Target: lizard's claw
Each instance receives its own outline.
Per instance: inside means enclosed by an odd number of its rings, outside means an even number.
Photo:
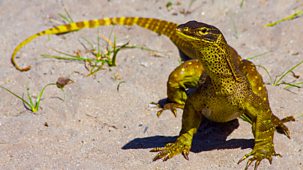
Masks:
[[[183,149],[182,154],[186,160],[189,160],[189,155],[188,157],[189,153],[189,150],[184,150]]]
[[[286,128],[288,127],[283,124],[280,124],[280,125],[276,127],[277,132],[283,134],[289,138],[290,140],[290,132],[288,128]]]
[[[166,103],[163,107],[162,109],[157,112],[157,117],[159,117],[162,113],[162,112],[166,110],[170,110],[175,117],[177,116],[177,108],[183,109],[184,107],[184,105],[176,103]]]
[[[286,117],[282,119],[281,119],[279,124],[276,128],[277,132],[278,132],[285,135],[289,138],[290,138],[290,132],[286,125],[284,125],[284,123],[292,121],[295,121],[295,118],[293,116],[289,116],[287,117]]]
[[[269,151],[262,149],[257,149],[259,150],[254,150],[247,154],[242,157],[238,162],[238,164],[239,164],[246,159],[251,156],[252,156],[247,162],[245,168],[245,170],[247,170],[250,165],[255,161],[254,170],[258,170],[257,169],[259,165],[263,159],[267,159],[271,165],[272,163],[272,156],[276,156],[283,157],[279,154],[275,153],[275,151]]]
[[[189,160],[188,154],[189,155],[190,146],[189,146],[185,144],[180,141],[176,141],[175,143],[169,143],[167,144],[163,147],[158,147],[151,150],[150,152],[159,152],[153,159],[153,161],[158,161],[156,160],[163,159],[161,160],[166,161],[174,156],[178,154],[182,154],[186,160]]]

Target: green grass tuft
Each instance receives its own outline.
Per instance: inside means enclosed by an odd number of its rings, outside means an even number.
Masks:
[[[130,45],[129,42],[124,43],[121,45],[117,45],[117,42],[115,34],[113,40],[113,41],[101,34],[98,34],[100,35],[96,37],[97,41],[96,43],[95,43],[83,37],[80,43],[83,46],[84,50],[78,50],[72,54],[54,49],[52,50],[59,54],[60,55],[56,55],[42,54],[42,57],[49,58],[55,58],[53,59],[72,61],[84,62],[85,66],[85,67],[89,72],[87,76],[90,76],[103,69],[105,64],[109,67],[113,67],[117,65],[116,62],[118,54],[121,50],[128,49],[138,48],[139,49],[148,51],[153,52],[157,52],[154,50],[150,49],[146,47],[134,45]],[[105,42],[105,47],[100,46],[103,42],[103,45]]]
[[[27,109],[35,113],[39,110],[40,106],[41,99],[47,87],[52,86],[56,86],[60,89],[63,89],[64,86],[68,84],[72,83],[72,80],[68,79],[69,78],[64,78],[60,77],[56,83],[50,83],[44,86],[39,93],[35,101],[34,98],[31,94],[30,96],[29,88],[27,88],[27,99],[26,101],[22,95],[22,97],[9,89],[5,87],[0,85],[0,89],[1,88],[19,99],[22,101],[26,109]]]

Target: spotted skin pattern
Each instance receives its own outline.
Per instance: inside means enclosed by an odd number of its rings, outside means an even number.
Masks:
[[[165,109],[166,110],[171,110],[175,117],[176,115],[176,108],[178,108],[183,109],[184,107],[185,102],[187,99],[187,94],[186,90],[189,88],[194,88],[198,86],[200,78],[204,70],[202,65],[201,64],[198,59],[190,59],[192,60],[185,61],[176,68],[169,76],[167,83],[167,96],[168,100],[167,102],[162,109],[157,112],[157,116],[159,117]]]
[[[252,62],[242,59],[233,48],[228,45],[220,30],[210,25],[194,21],[189,22],[178,26],[176,35],[191,44],[195,50],[201,69],[197,69],[201,72],[201,83],[197,83],[196,75],[193,75],[193,84],[197,86],[197,90],[189,96],[180,98],[182,102],[179,103],[185,102],[182,120],[182,127],[178,139],[173,143],[168,143],[163,147],[151,149],[152,152],[158,152],[154,160],[162,159],[167,160],[178,154],[182,154],[187,160],[191,146],[193,137],[202,122],[205,118],[217,122],[226,122],[235,119],[239,117],[248,122],[252,125],[252,130],[255,140],[255,145],[252,151],[239,160],[238,164],[249,157],[245,169],[247,169],[255,161],[254,167],[256,170],[263,159],[268,159],[271,164],[272,157],[280,155],[275,152],[273,141],[274,131],[276,130],[290,138],[290,133],[284,123],[290,121],[294,121],[292,115],[281,120],[276,116],[272,112],[269,105],[267,91],[261,76]],[[177,107],[182,108],[182,106]]]
[[[37,37],[50,34],[61,34],[79,30],[85,28],[94,28],[99,26],[114,25],[136,25],[160,34],[167,36],[177,47],[181,52],[191,59],[184,62],[171,73],[167,82],[167,87],[168,103],[156,114],[160,116],[163,110],[169,109],[176,115],[176,108],[184,109],[182,119],[182,127],[179,136],[175,142],[166,144],[165,147],[152,149],[151,152],[158,152],[154,160],[162,159],[167,160],[178,154],[182,154],[187,160],[191,146],[193,137],[198,128],[205,118],[217,122],[226,122],[235,119],[239,117],[248,122],[252,125],[252,130],[255,140],[255,145],[252,151],[244,156],[238,163],[249,158],[245,168],[246,169],[255,161],[255,170],[263,159],[268,159],[271,163],[272,157],[278,155],[274,149],[273,138],[275,129],[290,138],[290,133],[284,123],[290,121],[294,121],[292,115],[281,120],[276,116],[272,112],[269,105],[267,91],[261,76],[256,69],[253,63],[242,59],[233,48],[228,45],[221,32],[216,27],[195,21],[191,21],[178,26],[174,23],[152,18],[130,17],[120,17],[118,18],[107,18],[84,21],[58,26],[42,31],[31,36],[20,43],[15,49],[12,55],[11,61],[16,68],[21,71],[28,71],[31,66],[21,67],[14,61],[18,51],[28,43]],[[189,88],[197,88],[189,97],[185,91]]]

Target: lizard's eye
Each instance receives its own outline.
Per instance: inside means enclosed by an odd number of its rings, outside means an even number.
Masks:
[[[183,31],[187,31],[186,32],[190,30],[188,29],[190,28],[187,27],[183,28]]]
[[[198,33],[198,34],[203,35],[205,35],[207,33],[207,29],[205,28],[203,28],[199,30]]]

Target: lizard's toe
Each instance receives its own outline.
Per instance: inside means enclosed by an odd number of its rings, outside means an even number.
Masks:
[[[157,117],[161,117],[159,116],[161,115],[163,111],[168,110],[170,110],[175,117],[177,116],[177,108],[183,109],[184,107],[184,105],[176,103],[167,103],[163,106],[164,107],[157,112]]]
[[[267,159],[271,165],[272,161],[272,157],[274,156],[278,156],[281,157],[281,155],[277,153],[273,150],[267,150],[263,148],[260,149],[254,150],[244,156],[239,160],[238,164],[240,163],[249,157],[251,157],[247,162],[245,168],[245,170],[247,170],[249,166],[251,166],[254,161],[255,161],[254,169],[256,170],[263,159]]]
[[[159,152],[153,159],[153,161],[158,161],[156,160],[163,159],[161,160],[166,161],[174,156],[182,153],[185,159],[189,160],[188,154],[189,155],[190,146],[187,145],[180,141],[176,141],[175,143],[169,143],[167,144],[163,147],[158,147],[151,150],[151,152]]]

